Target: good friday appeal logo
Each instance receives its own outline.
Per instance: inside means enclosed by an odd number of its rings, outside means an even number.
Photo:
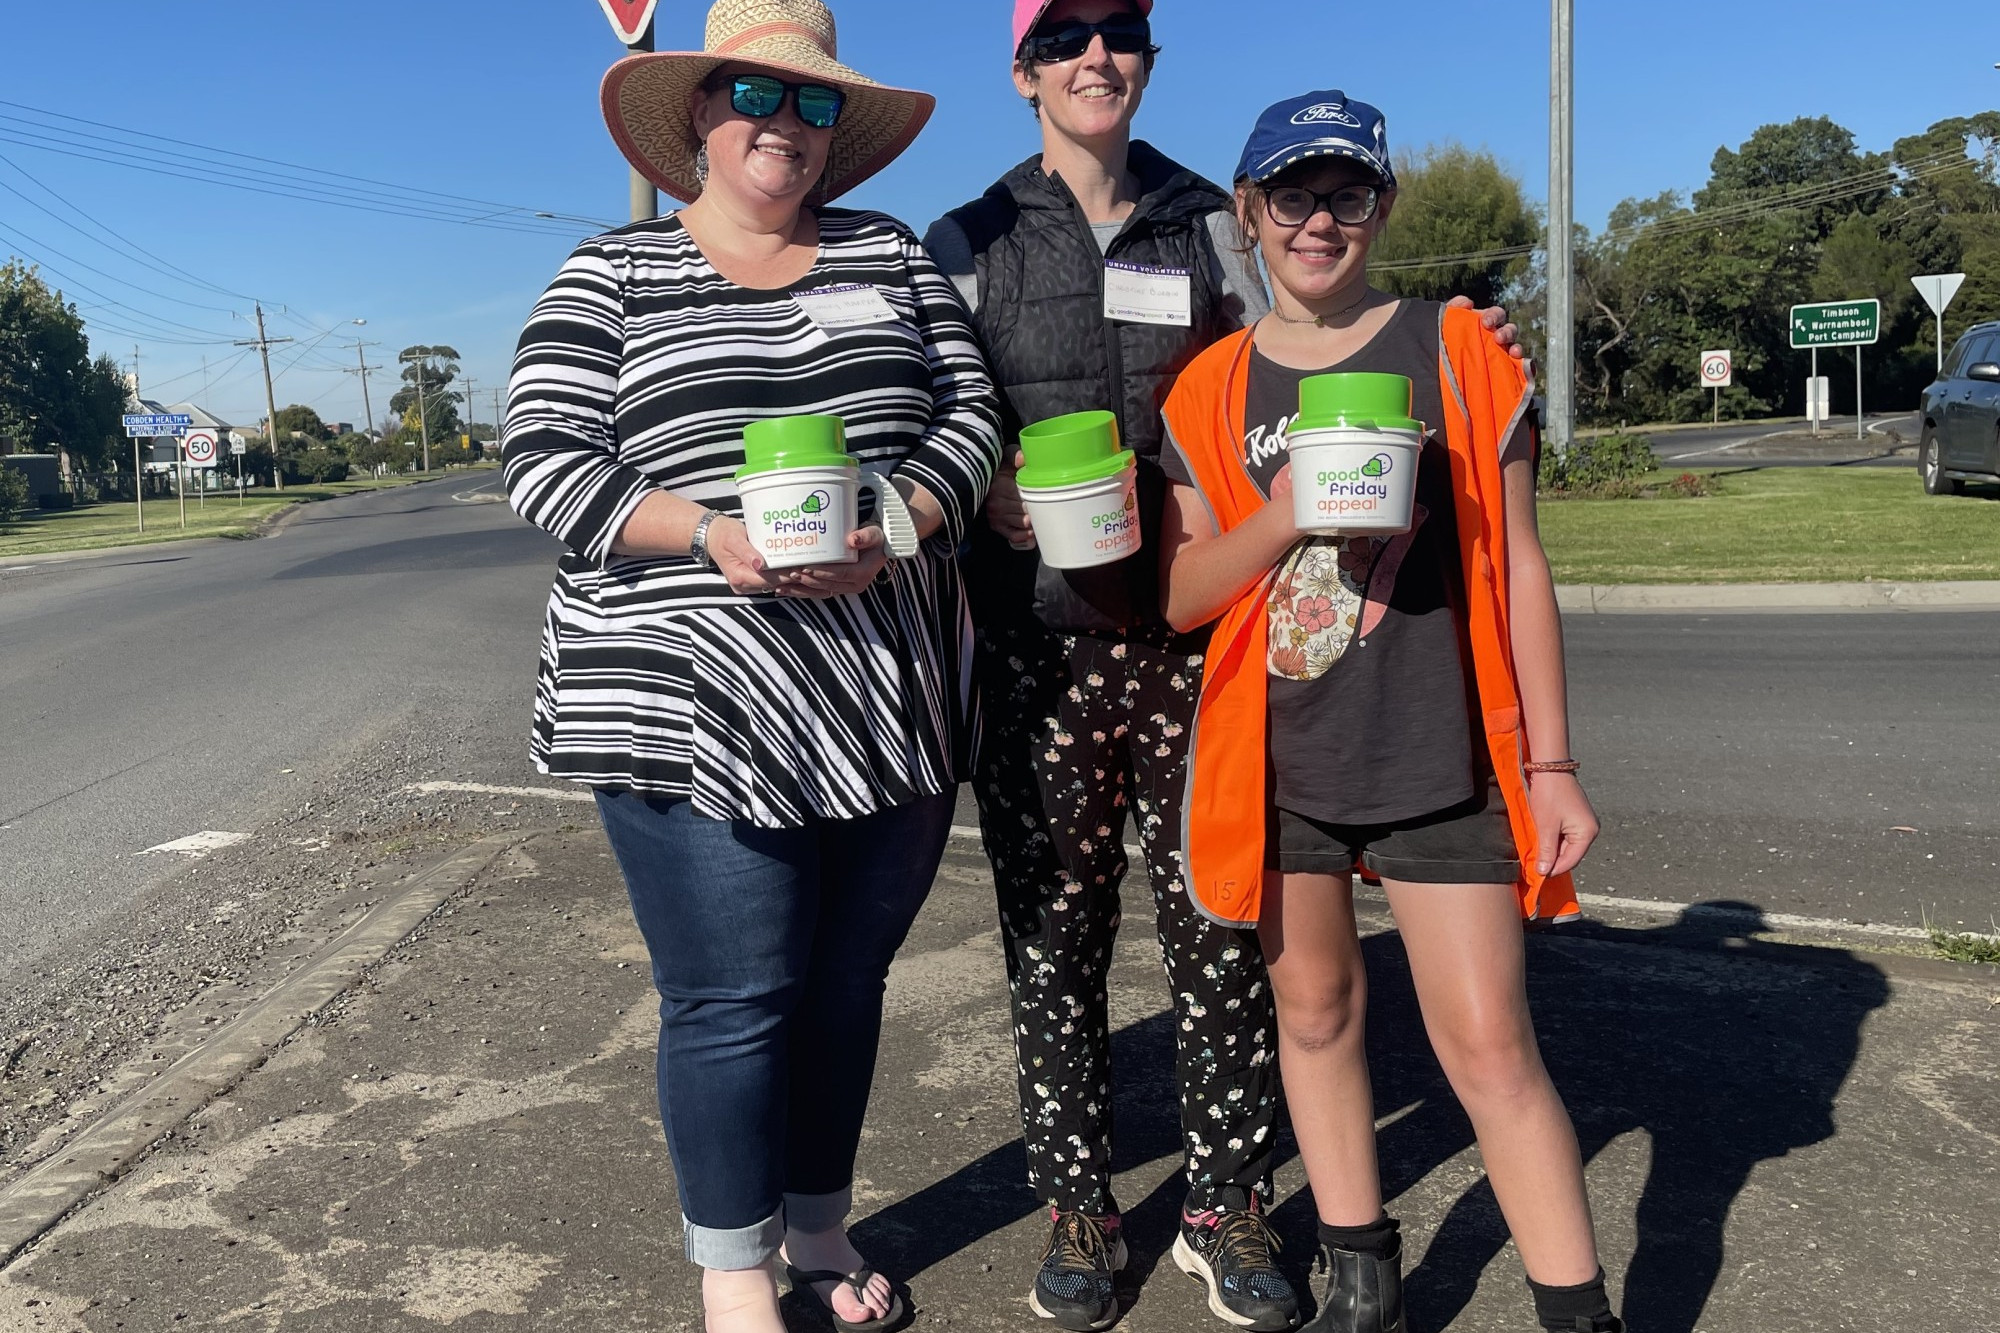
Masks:
[[[781,496],[777,501],[762,508],[759,515],[764,532],[763,546],[768,554],[775,555],[814,550],[833,545],[832,521],[836,503],[828,490],[816,488],[798,496],[796,503],[786,503],[790,496]]]
[[[1397,468],[1394,458],[1386,453],[1378,453],[1355,468],[1321,468],[1314,475],[1317,510],[1323,517],[1331,517],[1377,514],[1389,498],[1390,489],[1385,480]]]
[[[1138,543],[1139,525],[1136,493],[1128,489],[1122,508],[1107,513],[1092,515],[1090,519],[1094,548],[1099,551],[1124,551]]]

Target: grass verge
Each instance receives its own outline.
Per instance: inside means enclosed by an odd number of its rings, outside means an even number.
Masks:
[[[1704,498],[1661,500],[1545,498],[1539,506],[1541,532],[1558,584],[1643,584],[2000,580],[2000,487],[1969,487],[1965,497],[1924,496],[1915,469],[1816,468],[1700,470],[1720,483],[1722,493]],[[1665,486],[1677,471],[1647,479]]]
[[[250,490],[240,506],[235,491],[210,493],[203,504],[188,496],[186,530],[180,528],[178,503],[174,498],[148,499],[144,504],[145,533],[138,532],[134,503],[126,502],[105,503],[68,511],[37,511],[0,523],[0,560],[56,553],[152,544],[200,538],[248,536],[263,521],[293,505],[442,479],[443,473],[429,475],[293,486],[282,491]]]
[[[2000,936],[1952,933],[1933,927],[1930,931],[1931,944],[1940,956],[1951,961],[2000,965]]]

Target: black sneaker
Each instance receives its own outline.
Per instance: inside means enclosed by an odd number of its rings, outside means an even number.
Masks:
[[[1258,1333],[1282,1333],[1297,1326],[1300,1314],[1298,1298],[1273,1258],[1281,1247],[1253,1197],[1232,1189],[1234,1206],[1184,1212],[1173,1252],[1177,1267],[1206,1286],[1210,1311],[1229,1324]]]
[[[1076,1211],[1052,1211],[1053,1223],[1044,1258],[1031,1294],[1031,1306],[1038,1315],[1076,1333],[1090,1333],[1110,1327],[1120,1315],[1113,1276],[1127,1263],[1127,1251],[1116,1216],[1100,1217]]]

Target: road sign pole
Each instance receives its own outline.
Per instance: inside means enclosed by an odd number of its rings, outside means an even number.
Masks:
[[[634,167],[630,176],[630,199],[631,221],[640,222],[657,218],[659,210],[657,191],[650,180]],[[653,52],[656,44],[653,23],[648,22],[644,31],[627,49],[634,54]]]
[[[1820,432],[1820,414],[1817,408],[1817,393],[1818,387],[1817,358],[1818,348],[1811,349],[1811,368],[1808,392],[1808,414],[1811,419],[1811,432],[1816,437]]]
[[[1857,397],[1857,441],[1865,440],[1862,367],[1863,357],[1863,346],[1855,345]]]
[[[139,533],[143,534],[145,530],[143,510],[143,469],[141,461],[141,447],[140,438],[136,434],[133,438],[135,478],[135,511],[137,515]]]
[[[177,453],[175,466],[176,490],[179,512],[179,523],[180,529],[183,533],[186,529],[185,508],[185,465],[180,461]]]

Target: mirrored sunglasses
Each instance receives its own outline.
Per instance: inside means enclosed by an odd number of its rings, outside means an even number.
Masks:
[[[815,84],[791,84],[770,76],[758,75],[739,75],[731,83],[731,105],[738,114],[759,119],[771,117],[780,111],[788,94],[794,96],[797,113],[801,121],[812,128],[829,129],[838,124],[847,96],[841,89]]]

